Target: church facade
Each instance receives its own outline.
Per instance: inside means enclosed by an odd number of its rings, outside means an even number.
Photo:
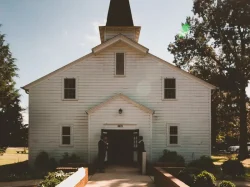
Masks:
[[[199,79],[150,53],[148,48],[138,43],[141,27],[134,26],[129,0],[111,0],[106,26],[99,26],[101,44],[92,49],[92,52],[23,87],[29,95],[29,162],[32,164],[39,153],[44,150],[52,157],[59,160],[65,152],[74,153],[90,164],[96,161],[98,149],[98,141],[102,134],[107,135],[109,141],[108,162],[115,164],[129,164],[136,161],[137,138],[143,135],[148,162],[154,162],[158,160],[164,149],[173,150],[184,156],[187,161],[211,154],[211,90],[216,87]]]

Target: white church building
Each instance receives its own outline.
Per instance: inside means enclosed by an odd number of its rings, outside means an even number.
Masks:
[[[59,160],[65,152],[74,153],[89,163],[93,163],[97,157],[98,144],[101,134],[107,134],[109,142],[108,160],[110,164],[130,164],[134,161],[138,135],[143,136],[148,162],[156,162],[162,154],[163,149],[173,150],[184,156],[187,161],[206,155],[211,155],[211,90],[216,87],[198,78],[151,54],[148,48],[140,44],[139,41],[141,26],[134,26],[129,0],[111,0],[106,26],[100,26],[100,45],[93,48],[92,52],[23,87],[29,95],[29,160],[31,165],[39,153],[44,150],[52,157]]]

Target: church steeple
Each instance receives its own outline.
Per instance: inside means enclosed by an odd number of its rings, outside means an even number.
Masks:
[[[134,26],[131,10],[129,0],[110,0],[109,12],[108,13],[106,26],[100,26],[99,28],[101,41],[102,43],[120,34],[121,34],[135,41],[136,42],[138,42],[140,33],[141,27],[137,26]]]
[[[129,0],[111,0],[110,3],[109,9],[106,26],[134,26],[133,21],[130,5]]]

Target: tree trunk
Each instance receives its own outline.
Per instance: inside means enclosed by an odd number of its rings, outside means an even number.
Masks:
[[[246,102],[246,89],[245,91],[246,86],[245,81],[241,81],[240,88],[240,123],[240,142],[239,159],[242,160],[246,159],[248,156],[247,139],[247,119]]]

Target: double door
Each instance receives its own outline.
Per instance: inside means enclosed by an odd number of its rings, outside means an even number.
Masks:
[[[138,140],[139,133],[139,129],[133,130],[112,130],[102,129],[101,134],[107,136],[108,140],[108,148],[107,157],[108,163],[113,164],[126,165],[130,165],[135,161],[137,156],[136,155]]]

